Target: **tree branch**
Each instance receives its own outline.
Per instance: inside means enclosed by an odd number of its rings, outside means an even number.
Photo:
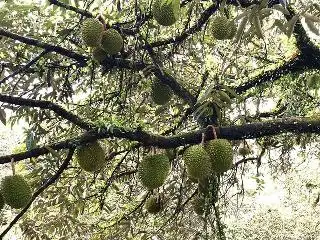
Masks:
[[[74,124],[85,130],[89,130],[93,128],[93,125],[90,124],[84,121],[77,116],[58,105],[49,101],[39,100],[27,99],[19,97],[16,97],[0,94],[0,102],[3,102],[16,105],[32,107],[37,107],[41,109],[44,109],[51,110],[61,117],[68,120]]]
[[[35,46],[46,50],[49,52],[55,52],[62,55],[75,60],[82,66],[86,65],[87,59],[86,57],[82,55],[67,49],[63,48],[62,47],[46,43],[44,43],[39,40],[22,36],[17,34],[12,33],[2,28],[0,28],[0,36],[3,36],[19,41],[28,45]]]
[[[74,148],[70,148],[67,156],[64,161],[61,165],[56,173],[47,181],[33,194],[31,199],[29,202],[20,212],[9,224],[5,230],[1,233],[0,238],[0,239],[4,239],[3,238],[9,231],[18,221],[26,212],[32,204],[37,197],[46,189],[51,185],[56,182],[56,181],[67,167],[71,160],[74,152],[75,150]]]
[[[123,127],[113,126],[109,126],[103,128],[91,130],[76,138],[55,143],[47,146],[35,148],[29,151],[0,157],[0,164],[9,163],[13,157],[16,162],[27,158],[36,157],[49,153],[48,147],[57,150],[69,148],[80,145],[100,139],[109,138],[120,138],[141,143],[141,146],[153,146],[161,148],[173,148],[190,144],[199,144],[202,139],[202,133],[206,133],[206,140],[213,139],[212,129],[211,127],[205,128],[199,130],[167,137],[168,136],[156,135],[139,129],[128,129]],[[271,121],[252,123],[236,126],[215,127],[218,138],[224,138],[230,140],[251,139],[269,136],[278,135],[282,133],[313,133],[320,134],[320,119],[315,120],[308,118],[283,118],[277,120]]]

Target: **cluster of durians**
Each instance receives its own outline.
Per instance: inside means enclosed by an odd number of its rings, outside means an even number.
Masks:
[[[190,147],[184,152],[183,156],[184,162],[186,166],[189,177],[193,179],[202,179],[214,174],[218,175],[223,173],[227,171],[232,168],[233,162],[233,151],[231,143],[225,139],[216,139],[203,143],[205,144],[194,145]]]
[[[186,167],[189,178],[199,183],[210,176],[220,175],[232,168],[233,164],[233,151],[231,143],[225,139],[216,139],[203,143],[205,144],[193,145],[186,149],[183,155],[183,159]],[[138,169],[139,178],[143,186],[149,190],[153,190],[163,185],[169,174],[170,168],[170,162],[168,153],[160,153],[146,156],[141,162]],[[159,199],[153,196],[147,200],[145,207],[149,213],[154,213],[159,212],[161,208],[161,204]],[[157,209],[159,211],[153,211],[153,209]],[[198,204],[195,208],[199,207]]]
[[[83,22],[81,30],[83,42],[89,47],[92,47],[92,55],[93,59],[100,63],[105,59],[108,54],[113,55],[121,51],[123,47],[123,39],[120,33],[116,30],[112,28],[106,29],[104,25],[98,19],[94,18],[88,18]]]
[[[3,177],[0,188],[0,211],[4,206],[6,204],[13,208],[18,209],[25,207],[30,201],[32,197],[32,192],[30,187],[26,180],[25,180],[23,176],[15,174],[15,175]]]

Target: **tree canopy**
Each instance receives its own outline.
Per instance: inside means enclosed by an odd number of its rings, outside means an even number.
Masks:
[[[7,0],[0,3],[0,120],[4,125],[24,125],[24,140],[11,154],[0,156],[0,164],[11,166],[14,174],[23,176],[28,183],[33,194],[23,208],[14,211],[7,204],[4,210],[15,213],[12,219],[1,217],[1,223],[7,222],[0,234],[1,239],[15,226],[19,225],[25,239],[227,239],[230,233],[224,219],[225,215],[240,207],[239,199],[244,193],[243,177],[255,171],[257,182],[265,169],[261,167],[265,161],[275,176],[287,173],[297,165],[298,157],[292,153],[297,152],[304,163],[308,158],[308,149],[312,148],[319,157],[320,111],[319,105],[320,73],[320,6],[318,1],[254,0],[115,0],[111,1],[93,0]],[[203,167],[202,162],[219,159],[217,151],[209,152],[210,140],[225,139],[232,149],[232,163],[223,165]],[[192,178],[191,163],[196,156],[186,159],[192,145],[198,147],[192,150],[201,155],[194,168],[203,175]],[[278,212],[269,219],[264,219],[272,227]],[[222,162],[227,160],[227,150],[222,150]],[[233,239],[245,234],[240,229]],[[320,183],[310,187],[318,188]]]

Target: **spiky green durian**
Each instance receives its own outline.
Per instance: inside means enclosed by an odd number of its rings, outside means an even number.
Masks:
[[[193,210],[194,210],[196,214],[201,215],[204,213],[205,204],[205,200],[201,197],[197,196],[195,196],[192,201]]]
[[[231,35],[231,28],[232,26],[229,21],[225,16],[217,16],[213,19],[212,24],[212,31],[213,37],[219,40],[228,39]]]
[[[168,175],[170,168],[170,164],[169,159],[166,154],[157,154],[153,155],[150,155],[145,157],[141,162],[139,166],[138,171],[139,177],[143,185],[150,190],[160,187],[164,182]]]
[[[32,193],[29,185],[21,175],[14,175],[12,176],[7,176],[2,180],[1,185],[1,191],[4,202],[13,208],[19,209],[24,207],[29,203],[30,199],[31,201]]]
[[[85,44],[90,47],[95,47],[99,46],[102,37],[102,33],[104,29],[104,28],[101,22],[97,19],[91,18],[87,18],[83,23],[81,31],[82,31],[82,38]]]
[[[150,213],[155,214],[161,211],[162,206],[160,205],[162,205],[160,199],[152,196],[153,197],[148,198],[146,201],[145,205],[145,209]]]
[[[250,154],[250,149],[247,147],[241,147],[243,148],[239,148],[238,151],[241,156],[245,156]]]
[[[117,30],[110,28],[102,33],[101,45],[105,52],[112,55],[117,53],[120,52],[123,46],[123,39],[119,32]]]
[[[211,167],[210,158],[208,154],[205,150],[202,145],[195,145],[191,146],[187,149],[186,150],[183,155],[183,159],[186,166],[188,175],[193,178],[198,179],[203,178],[207,176],[211,173]]]
[[[106,163],[105,158],[105,154],[104,150],[99,143],[100,142],[94,141],[96,142],[85,144],[87,145],[80,146],[76,151],[75,156],[81,168],[86,171],[90,172],[94,172],[99,170],[104,167]]]
[[[156,80],[153,81],[151,88],[151,96],[154,103],[159,105],[163,105],[169,102],[173,94],[171,88],[167,85],[156,79]]]
[[[106,57],[106,53],[101,47],[97,47],[93,49],[92,53],[92,57],[96,62],[101,63]]]
[[[2,210],[5,204],[1,191],[0,193],[0,212]]]
[[[320,87],[320,74],[314,74],[308,78],[307,85],[309,89],[316,89]]]
[[[168,1],[162,0],[155,0],[155,1],[152,8],[152,13],[155,20],[161,25],[165,26],[169,26],[173,24],[178,20],[180,13],[180,1],[178,0],[166,0]]]
[[[221,173],[225,172],[231,168],[233,163],[233,151],[232,146],[228,140],[224,139],[215,139],[205,143],[205,149],[206,151],[209,155],[211,160],[212,166],[212,170],[217,173]]]

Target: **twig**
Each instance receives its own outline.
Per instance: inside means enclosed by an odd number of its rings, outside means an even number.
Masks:
[[[37,107],[43,109],[51,110],[61,117],[68,120],[74,124],[86,130],[88,130],[92,129],[93,125],[90,124],[81,119],[77,116],[58,105],[49,101],[40,100],[28,99],[19,97],[15,97],[7,95],[0,94],[0,102],[2,102],[23,106],[33,107]]]
[[[29,45],[34,46],[45,49],[49,52],[55,52],[62,55],[75,60],[82,66],[86,65],[87,59],[86,57],[82,55],[62,47],[42,42],[38,40],[31,38],[26,37],[13,33],[2,28],[0,28],[0,36],[4,36],[21,42]]]

